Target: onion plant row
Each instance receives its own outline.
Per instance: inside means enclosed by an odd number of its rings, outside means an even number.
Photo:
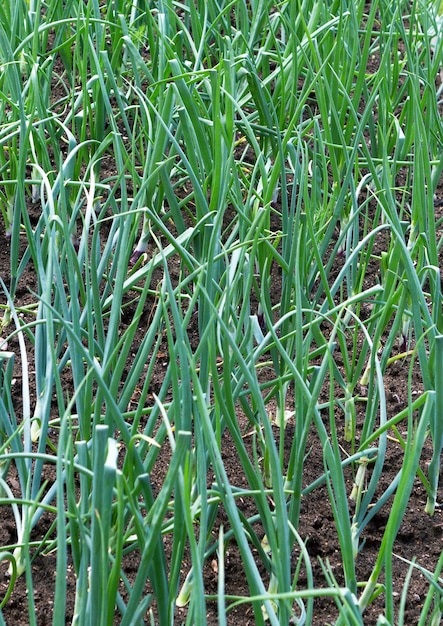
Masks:
[[[393,545],[417,479],[427,492],[426,514],[435,514],[443,437],[443,328],[440,268],[441,223],[435,216],[435,194],[441,177],[443,134],[439,88],[443,43],[439,5],[429,1],[373,1],[173,1],[19,0],[0,6],[0,204],[11,264],[1,269],[2,313],[0,353],[0,506],[14,513],[16,541],[0,548],[0,558],[9,574],[9,589],[0,606],[0,624],[8,624],[8,600],[20,575],[27,578],[29,624],[36,624],[33,565],[41,554],[57,554],[52,624],[65,623],[68,567],[76,580],[72,625],[174,624],[207,625],[207,603],[216,603],[219,624],[229,624],[232,608],[246,605],[256,624],[313,624],[317,597],[330,598],[339,624],[365,624],[365,612],[378,595],[379,624],[403,623],[409,581],[415,568],[429,581],[419,624],[438,623],[442,613],[441,558],[434,571],[412,557],[403,588],[394,587]],[[302,534],[303,499],[320,487],[327,489],[341,556],[340,575],[323,561],[324,580],[314,579],[309,539]],[[368,524],[382,508],[389,516],[370,577],[360,580],[357,567]],[[409,401],[394,414],[386,399],[384,380],[395,360],[402,362]],[[246,596],[233,593],[226,581],[226,551],[235,544],[248,588]],[[397,476],[381,490],[389,444],[398,450]],[[223,454],[227,437],[236,446],[237,475],[228,473]],[[16,294],[26,272],[35,272],[36,286],[24,303]],[[217,563],[218,593],[209,593],[203,571],[207,562]],[[324,460],[312,481],[311,436],[318,440]],[[46,515],[51,530],[39,541],[32,532]],[[428,470],[419,469],[427,441],[433,454]],[[137,558],[137,573],[129,577],[125,565]],[[414,389],[412,373],[419,372],[420,384]]]

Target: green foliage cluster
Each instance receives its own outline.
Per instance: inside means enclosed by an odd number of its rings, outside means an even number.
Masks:
[[[10,281],[1,280],[3,295],[0,356],[0,506],[13,508],[17,531],[16,545],[0,547],[0,559],[9,564],[12,588],[18,575],[26,576],[29,593],[29,624],[36,625],[31,562],[37,552],[57,551],[53,625],[65,623],[67,562],[71,560],[76,582],[74,625],[173,624],[176,606],[188,605],[186,624],[206,625],[205,561],[218,559],[218,620],[225,625],[234,605],[250,604],[256,624],[311,624],[315,597],[335,598],[339,624],[364,624],[364,610],[382,592],[386,607],[379,624],[403,623],[410,573],[419,566],[430,584],[419,623],[439,623],[442,608],[441,561],[432,573],[412,561],[396,616],[393,603],[392,548],[417,475],[428,493],[427,512],[435,511],[443,437],[443,328],[440,268],[441,223],[434,218],[434,197],[442,170],[443,131],[439,88],[443,45],[438,5],[429,1],[265,0],[132,0],[8,0],[0,4],[0,207],[10,243]],[[339,538],[344,582],[339,586],[328,563],[323,563],[327,586],[315,587],[309,547],[299,533],[302,497],[326,483]],[[409,403],[395,415],[388,414],[383,377],[394,359],[407,359],[421,374],[423,390],[416,396],[408,379]],[[357,580],[356,561],[365,527],[382,506],[390,506],[389,521],[369,580]],[[236,541],[250,592],[247,598],[225,594],[224,554],[229,541]],[[233,439],[247,487],[240,487],[227,475],[221,450],[224,431]],[[316,481],[306,485],[308,433],[315,429],[323,448],[324,464]],[[396,436],[401,460],[399,473],[380,496],[389,434]],[[38,279],[32,303],[23,308],[15,295],[24,271],[32,266]],[[30,534],[46,510],[54,515],[53,531],[39,543]],[[166,343],[168,355],[163,382],[150,402],[155,365]],[[151,478],[165,453],[171,457],[161,490],[154,494]],[[141,563],[134,581],[124,576],[124,558],[136,550]],[[19,413],[13,400],[15,364],[21,366],[22,406]],[[418,467],[427,437],[435,450],[427,475]],[[253,433],[253,454],[247,447],[237,418],[241,412]],[[247,519],[237,503],[242,499],[253,500],[257,515]],[[46,465],[53,465],[57,479],[48,487],[43,478]],[[184,580],[181,566],[186,546],[193,564]],[[13,490],[9,479],[12,466],[17,470],[20,494]],[[229,525],[213,535],[220,509]],[[21,350],[17,354],[6,347],[15,335]],[[189,338],[196,323],[200,339],[196,347]],[[272,288],[275,275],[282,279],[277,299]],[[40,207],[37,221],[30,220],[29,206]],[[345,483],[350,471],[355,478],[352,494]],[[298,584],[301,567],[306,571],[307,585]],[[172,537],[170,553],[165,552],[165,535]],[[296,424],[289,439],[287,420]]]

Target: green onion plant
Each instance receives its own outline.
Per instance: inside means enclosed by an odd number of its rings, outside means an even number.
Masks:
[[[394,543],[417,477],[428,493],[424,515],[436,512],[441,451],[442,338],[441,240],[434,202],[442,171],[443,128],[440,117],[441,7],[429,0],[366,3],[309,0],[273,2],[98,1],[22,1],[0,7],[0,207],[10,260],[1,277],[0,374],[0,505],[12,509],[17,535],[15,544],[0,546],[0,559],[9,565],[9,588],[0,606],[0,624],[8,624],[8,599],[20,575],[27,577],[29,624],[36,624],[32,563],[44,553],[57,552],[52,624],[65,620],[68,564],[76,581],[72,624],[174,624],[179,606],[185,624],[207,625],[207,602],[216,602],[219,624],[230,624],[232,611],[244,605],[256,624],[316,624],[317,598],[329,598],[339,624],[363,624],[375,597],[383,607],[379,624],[404,623],[408,587],[414,568],[420,568],[430,586],[418,623],[436,623],[441,615],[441,563],[430,573],[416,556],[400,591],[393,576]],[[319,487],[327,492],[341,558],[340,576],[322,561],[323,580],[315,579],[309,538],[303,535],[303,502]],[[369,577],[360,581],[358,563],[368,525],[383,506],[390,516]],[[408,398],[392,415],[385,392],[385,378],[398,361],[408,373]],[[231,593],[225,554],[232,547],[244,572],[247,594]],[[399,455],[397,473],[384,490],[379,490],[393,438]],[[204,571],[209,560],[218,564],[217,593],[208,593]],[[235,446],[238,466],[233,476],[224,465],[224,447],[228,440]],[[51,531],[37,542],[32,537],[44,513],[51,518]],[[313,479],[310,446],[319,445],[324,461]],[[28,271],[37,277],[25,305],[19,297]],[[433,449],[427,473],[421,466],[426,440]],[[128,561],[138,562],[137,573],[128,575]],[[412,394],[412,371],[421,384]],[[401,598],[399,609],[392,604],[395,591]]]

